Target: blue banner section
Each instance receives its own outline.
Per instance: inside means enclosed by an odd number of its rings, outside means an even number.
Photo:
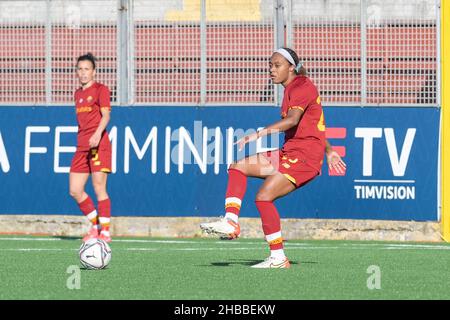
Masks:
[[[218,216],[224,214],[224,198],[227,182],[227,165],[232,161],[254,153],[278,147],[283,136],[271,136],[250,146],[243,152],[238,152],[234,143],[239,137],[279,120],[279,109],[270,107],[156,107],[114,107],[108,128],[113,145],[113,172],[108,178],[108,190],[112,203],[112,214],[118,216]],[[439,124],[440,112],[438,108],[375,108],[325,107],[325,114],[328,139],[347,163],[346,174],[341,176],[328,172],[325,162],[321,175],[307,185],[275,202],[282,218],[336,218],[437,221],[437,189]],[[0,107],[0,214],[81,214],[69,193],[69,169],[76,143],[76,123],[74,109],[69,107]],[[258,213],[254,204],[254,197],[263,180],[250,178],[241,213],[242,217],[257,217]],[[95,199],[90,180],[86,191]]]

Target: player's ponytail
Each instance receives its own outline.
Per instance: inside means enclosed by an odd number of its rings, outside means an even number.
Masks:
[[[283,47],[284,50],[287,51],[294,61],[295,71],[296,74],[304,75],[305,76],[307,75],[307,71],[305,67],[304,69],[303,62],[301,62],[296,52],[290,48]]]

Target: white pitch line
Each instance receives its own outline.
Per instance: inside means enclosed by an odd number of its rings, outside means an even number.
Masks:
[[[386,244],[387,246],[392,247],[400,247],[404,248],[408,247],[419,248],[417,247],[424,248],[428,248],[440,246],[441,247],[446,247],[450,248],[450,246],[436,245],[417,244],[416,244]]]
[[[174,243],[185,244],[183,243],[207,244],[212,242],[206,241],[202,241],[207,238],[196,240],[157,240],[135,239],[117,239],[117,238],[113,240],[113,242],[134,243],[166,243],[170,244]],[[60,241],[64,239],[59,238],[19,238],[15,237],[13,238],[0,238],[0,241],[56,241]],[[236,241],[229,241],[223,240],[221,241],[216,241],[212,243],[215,243],[237,245],[240,243]],[[246,244],[255,244],[266,243],[263,241],[259,242],[246,242]]]
[[[166,249],[160,248],[127,248],[124,250],[129,251],[211,251],[216,250],[214,251],[235,250],[254,250],[258,248],[252,247],[247,247],[227,248],[219,248],[213,247],[215,248],[164,248]]]
[[[386,249],[404,249],[402,250],[413,249],[450,250],[450,246],[445,245],[421,244],[413,244],[367,243],[343,243],[336,246],[324,245],[308,243],[293,243],[286,240],[285,245],[287,249],[350,249],[365,249],[369,248]],[[146,243],[169,244],[200,244],[202,245],[219,244],[223,246],[222,248],[203,248],[206,250],[220,250],[234,249],[228,246],[236,246],[238,250],[248,250],[246,249],[242,249],[241,245],[253,245],[264,246],[266,245],[265,241],[255,242],[247,242],[219,240],[214,242],[208,241],[203,241],[208,238],[200,238],[197,240],[161,240],[139,239],[114,239],[113,243]],[[32,237],[28,238],[22,237],[1,237],[0,240],[7,241],[39,241],[43,242],[47,241],[51,242],[64,240],[61,238],[37,238]],[[202,250],[202,248],[135,248],[133,250],[151,251],[162,250]],[[0,249],[0,251],[9,250],[26,250],[30,251],[59,250],[65,250],[63,249],[25,248],[19,248],[15,249]],[[256,247],[251,248],[255,249]]]
[[[212,242],[210,241],[202,241],[208,238],[204,238],[197,240],[157,240],[135,239],[117,239],[117,238],[113,240],[113,243],[151,243],[184,244],[210,244],[212,243],[226,245],[243,245],[239,241],[225,240],[220,240]],[[60,241],[64,239],[58,238],[0,238],[0,241]],[[266,244],[265,240],[260,242],[245,242],[245,244]],[[311,245],[304,243],[296,243],[291,245]]]
[[[262,248],[248,247],[233,247],[235,248],[225,247],[205,247],[207,248],[193,247],[195,248],[189,247],[191,248],[117,248],[112,251],[139,251],[143,252],[156,251],[211,251],[244,250],[251,250],[260,249]],[[314,246],[302,247],[298,246],[296,247],[291,247],[287,249],[288,251],[295,250],[338,250],[342,249],[349,250],[366,250],[367,248],[361,246],[355,247],[350,247],[344,248],[341,246]],[[31,252],[38,251],[78,251],[77,248],[70,249],[54,248],[0,248],[0,252],[5,251]],[[381,247],[376,249],[387,250],[409,250],[413,249],[422,250],[450,250],[450,246],[439,246],[419,247],[415,248],[395,247],[385,246],[387,247]]]
[[[147,240],[135,239],[137,240],[131,239],[114,239],[113,242],[135,243],[170,243],[168,244],[175,243],[199,243],[198,241],[194,241],[186,240],[188,241],[176,240]]]
[[[13,237],[11,238],[0,238],[0,240],[9,241],[59,241],[63,239],[58,238],[23,238]]]
[[[416,249],[425,250],[450,250],[450,247],[446,246],[432,246],[428,247],[418,247],[414,248],[396,247],[388,247],[382,249],[393,250],[418,250]]]
[[[371,244],[360,244],[354,243],[356,244],[343,244],[343,246],[352,246],[373,247],[377,247],[375,246],[384,247],[397,247],[405,249],[412,248],[410,249],[424,248],[422,249],[441,247],[450,249],[450,246],[446,245],[442,245],[434,244],[436,245],[431,244],[427,245],[428,244],[388,244],[377,243]]]
[[[219,248],[216,247],[212,248],[127,248],[123,250],[130,251],[210,251],[241,250],[254,250],[259,248],[251,247],[247,247],[225,248]],[[288,251],[293,250],[317,250],[344,249],[339,246],[324,246],[316,247],[310,246],[312,247],[292,247],[287,249]],[[450,250],[450,247],[444,246],[434,246],[436,247],[422,248],[415,248],[421,250]],[[409,250],[412,248],[390,247],[383,247],[378,249],[387,250]],[[365,250],[368,248],[360,247],[349,247],[344,250]]]
[[[1,248],[0,251],[22,251],[26,252],[35,251],[76,251],[79,249],[71,249],[53,248]]]

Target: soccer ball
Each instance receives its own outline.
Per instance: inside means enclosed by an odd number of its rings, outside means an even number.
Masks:
[[[79,254],[80,260],[81,265],[87,269],[103,269],[107,267],[111,259],[111,250],[108,244],[104,241],[100,239],[96,238],[92,238],[82,244],[79,250]]]

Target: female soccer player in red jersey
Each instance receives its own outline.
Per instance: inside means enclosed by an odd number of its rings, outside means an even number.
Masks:
[[[75,102],[78,127],[77,148],[72,160],[69,179],[70,187],[70,195],[74,198],[83,214],[91,221],[92,227],[82,241],[97,237],[108,242],[112,242],[109,230],[111,213],[111,203],[106,188],[108,175],[111,171],[111,159],[112,149],[106,128],[110,118],[111,107],[110,100],[110,92],[108,87],[95,81],[96,67],[96,59],[91,53],[78,57],[77,62],[77,73],[81,86],[75,93]],[[85,186],[90,174],[97,201],[97,211],[92,200],[85,191]]]
[[[256,133],[241,138],[237,143],[240,150],[248,143],[275,132],[285,132],[285,140],[281,149],[258,154],[247,157],[231,165],[228,171],[229,176],[226,194],[225,207],[226,213],[224,218],[214,222],[201,224],[201,228],[206,232],[216,234],[223,238],[233,239],[239,236],[240,232],[238,217],[244,195],[246,191],[247,177],[256,177],[266,179],[257,193],[255,203],[261,217],[263,231],[270,248],[270,257],[252,267],[258,268],[287,268],[291,266],[284,252],[280,218],[273,201],[303,186],[320,174],[325,153],[330,168],[342,174],[345,169],[345,164],[325,138],[325,122],[319,94],[316,87],[306,75],[306,71],[295,52],[288,48],[280,48],[273,53],[270,60],[270,76],[274,84],[282,84],[285,88],[281,111],[281,120],[268,126]]]

